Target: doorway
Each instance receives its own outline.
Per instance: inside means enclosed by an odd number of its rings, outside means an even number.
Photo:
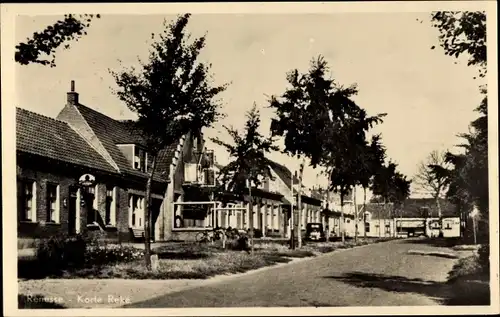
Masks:
[[[150,226],[151,232],[150,236],[152,240],[157,240],[156,233],[156,225],[161,211],[161,207],[163,202],[161,199],[156,199],[154,198],[150,201],[152,201],[151,210],[151,219]]]

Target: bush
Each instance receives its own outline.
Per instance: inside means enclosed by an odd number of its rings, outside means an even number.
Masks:
[[[233,243],[229,244],[228,245],[230,249],[240,251],[249,251],[250,249],[249,240],[248,236],[244,235],[239,237],[237,238],[239,239],[234,240]]]
[[[262,230],[257,228],[256,228],[253,230],[254,234],[254,238],[262,238],[263,236]]]
[[[111,246],[102,241],[100,236],[95,234],[89,235],[63,236],[57,236],[46,239],[42,239],[37,243],[36,250],[36,269],[44,275],[60,275],[64,271],[92,267],[100,267],[109,264],[134,261],[144,256],[144,252],[135,248],[122,246]]]
[[[451,271],[448,274],[448,282],[450,283],[454,282],[460,278],[472,278],[476,276],[480,273],[481,269],[480,264],[479,266],[478,256],[473,255],[465,258],[460,259],[453,267]]]
[[[39,240],[36,246],[36,258],[38,269],[50,274],[58,273],[62,270],[70,268],[79,268],[84,266],[85,262],[85,257],[88,243],[87,238],[81,235],[74,236],[76,237],[58,236]]]
[[[488,244],[482,244],[478,251],[478,261],[483,273],[488,274],[489,276],[490,268],[490,254],[489,249],[490,245]]]

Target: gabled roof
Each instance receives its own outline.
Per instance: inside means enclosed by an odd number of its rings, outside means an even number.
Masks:
[[[437,206],[435,200],[432,198],[409,198],[405,200],[404,205],[405,216],[410,217],[422,217],[422,208],[428,208],[430,215],[434,217],[438,216]],[[446,217],[449,216],[457,216],[455,206],[445,199],[439,199],[442,216]]]
[[[371,214],[371,219],[389,219],[400,216],[399,212],[393,212],[393,207],[390,205],[386,205],[388,206],[384,207],[384,204],[370,203],[366,203],[366,210],[363,210],[363,205],[361,204],[358,205],[358,211],[362,214],[367,211]]]
[[[145,177],[146,173],[134,169],[131,164],[118,147],[117,144],[136,144],[144,146],[145,141],[140,132],[134,129],[130,121],[119,121],[111,118],[99,112],[81,104],[74,105],[83,117],[121,171],[128,174]],[[164,181],[168,179],[170,169],[170,165],[174,157],[178,141],[177,141],[159,153],[155,180],[160,181]]]
[[[100,155],[78,134],[66,123],[55,119],[51,118],[20,108],[16,108],[16,143],[17,151],[41,156],[87,167],[111,173],[117,173],[117,171]]]
[[[270,166],[278,176],[285,184],[290,190],[291,188],[291,180],[292,174],[290,170],[285,166],[274,161],[270,160],[268,160]],[[298,184],[299,183],[299,179],[294,175],[293,174],[293,179],[294,185]]]

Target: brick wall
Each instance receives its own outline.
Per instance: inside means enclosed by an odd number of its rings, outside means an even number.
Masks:
[[[36,214],[32,222],[18,221],[18,236],[21,237],[35,237],[34,238],[50,236],[59,233],[64,233],[68,232],[68,216],[67,207],[64,207],[63,200],[69,196],[68,190],[70,185],[73,185],[75,181],[74,178],[64,176],[50,173],[36,171],[23,168],[18,172],[18,180],[30,180],[36,182]],[[59,185],[60,198],[59,201],[59,219],[58,223],[47,223],[47,183],[51,183]],[[18,218],[20,215],[18,211]]]
[[[67,234],[69,231],[68,225],[69,221],[68,217],[70,200],[69,195],[70,186],[76,185],[80,174],[72,175],[68,174],[44,171],[38,171],[34,169],[18,167],[18,180],[31,180],[36,182],[36,217],[32,222],[18,221],[18,238],[39,238],[48,237],[59,234]],[[116,227],[107,227],[105,231],[108,238],[123,241],[127,241],[131,238],[128,227],[128,194],[126,189],[116,185]],[[58,223],[54,223],[46,222],[47,216],[47,183],[59,185],[59,219]],[[102,182],[97,184],[97,210],[102,219],[105,220],[106,204],[106,184],[113,183],[108,180]],[[85,231],[87,221],[86,214],[87,207],[80,205],[80,232]],[[18,181],[18,193],[20,188]],[[18,217],[21,215],[18,210]]]

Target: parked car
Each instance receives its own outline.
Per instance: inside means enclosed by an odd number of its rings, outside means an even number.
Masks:
[[[324,241],[325,239],[325,234],[322,223],[307,223],[306,226],[306,230],[305,239],[311,241]]]

